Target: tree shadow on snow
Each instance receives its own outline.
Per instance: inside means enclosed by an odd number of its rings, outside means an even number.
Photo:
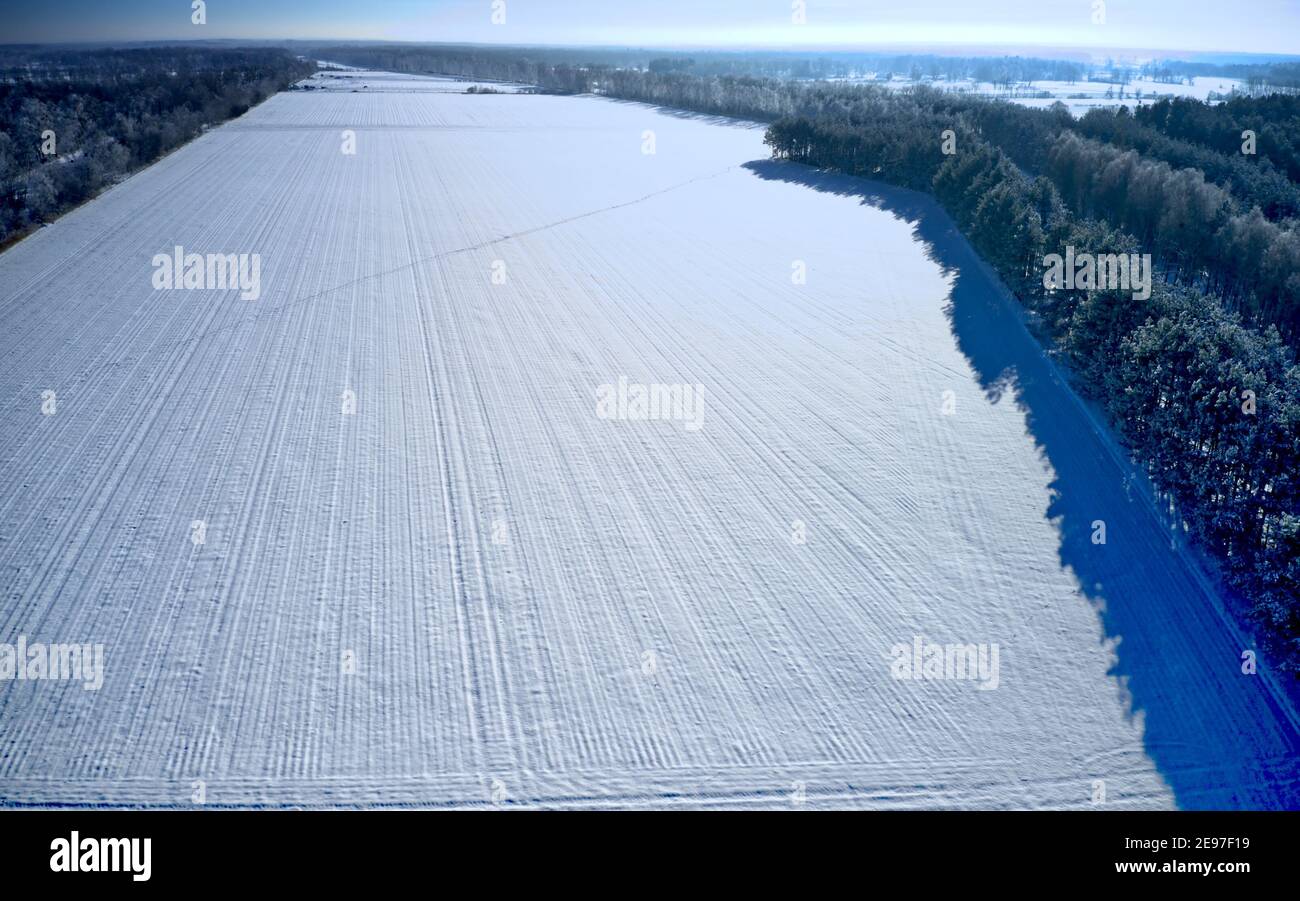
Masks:
[[[1241,650],[1249,647],[1215,610],[1219,599],[1192,551],[1176,541],[1111,438],[1100,434],[1060,374],[1025,329],[1016,301],[991,285],[980,260],[935,199],[923,194],[791,163],[768,160],[745,164],[755,175],[859,200],[909,222],[929,257],[953,280],[946,311],[956,340],[990,403],[1014,402],[1025,415],[1026,427],[1054,475],[1047,517],[1059,528],[1061,565],[1072,573],[1098,613],[1104,638],[1117,644],[1111,674],[1126,693],[1132,715],[1143,717],[1145,749],[1184,809],[1300,809],[1300,740],[1293,707],[1269,676],[1241,674]],[[1123,797],[1123,778],[1107,779],[1105,760],[1098,760],[1080,780],[1105,779],[1113,801]],[[1093,544],[1093,521],[1106,521],[1106,544]]]
[[[588,95],[596,97],[611,103],[645,109],[668,117],[713,125],[754,129],[767,129],[768,123],[740,117],[698,112],[660,105],[649,102],[611,97],[601,94]]]

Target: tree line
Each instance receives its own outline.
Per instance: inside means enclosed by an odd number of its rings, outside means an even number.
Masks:
[[[1300,187],[1267,158],[1241,153],[1241,137],[1226,153],[1216,150],[1206,144],[1169,136],[1155,127],[1142,123],[1125,105],[1117,108],[1095,107],[1070,127],[1079,134],[1126,150],[1131,148],[1144,157],[1165,162],[1174,168],[1192,168],[1201,171],[1207,180],[1226,189],[1247,208],[1256,207],[1271,221],[1282,221],[1300,216]]]
[[[655,73],[678,72],[704,77],[727,76],[791,79],[839,79],[899,75],[915,80],[928,79],[954,81],[967,79],[1004,85],[1040,80],[1074,82],[1083,79],[1087,68],[1078,61],[1014,56],[992,57],[967,57],[917,53],[861,52],[805,52],[772,50],[702,50],[680,51],[627,48],[596,48],[498,47],[456,44],[407,45],[318,45],[311,48],[316,57],[363,67],[415,72],[419,71],[540,83],[543,70],[559,67],[649,70]]]
[[[160,47],[128,50],[95,50],[16,48],[0,51],[0,246],[81,203],[120,178],[196,137],[205,128],[236,116],[315,71],[315,65],[277,48],[233,49]]]
[[[1135,111],[1137,120],[1172,137],[1196,143],[1226,154],[1239,152],[1243,139],[1242,132],[1250,129],[1257,135],[1256,151],[1259,158],[1268,160],[1294,182],[1300,182],[1300,94],[1272,94],[1260,97],[1235,97],[1222,104],[1212,105],[1185,98],[1165,98]]]
[[[956,121],[963,121],[979,136],[1004,152],[1027,174],[1048,176],[1074,214],[1103,220],[1115,227],[1134,233],[1157,259],[1164,280],[1196,287],[1258,327],[1276,326],[1286,341],[1300,345],[1300,307],[1297,303],[1300,266],[1300,233],[1296,219],[1286,215],[1296,200],[1296,186],[1267,161],[1243,153],[1240,132],[1230,154],[1201,146],[1200,153],[1215,160],[1209,171],[1221,178],[1218,184],[1199,166],[1177,165],[1123,141],[1124,125],[1109,129],[1105,124],[1130,120],[1129,113],[1106,111],[1075,120],[1061,104],[1042,110],[921,88],[911,92],[916,102]],[[1225,171],[1249,172],[1250,195],[1239,192]],[[1197,101],[1205,109],[1218,109]]]
[[[1166,280],[1194,285],[1217,298],[1228,309],[1241,312],[1249,321],[1260,326],[1275,325],[1293,344],[1300,335],[1300,235],[1291,223],[1282,226],[1265,218],[1257,206],[1245,211],[1229,191],[1208,181],[1198,168],[1175,169],[1162,161],[1147,159],[1133,150],[1124,150],[1063,131],[1050,147],[1047,173],[1075,213],[1103,219],[1133,234],[1160,259]]]

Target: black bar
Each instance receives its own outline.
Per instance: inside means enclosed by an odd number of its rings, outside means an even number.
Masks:
[[[470,812],[380,811],[197,811],[11,810],[0,813],[0,844],[7,887],[38,881],[52,888],[195,889],[270,887],[335,889],[345,885],[417,884],[436,894],[454,889],[464,878],[537,890],[553,885],[602,884],[615,873],[619,892],[682,887],[684,879],[771,888],[778,882],[817,884],[841,878],[882,888],[901,878],[929,886],[974,879],[987,886],[1073,886],[1100,882],[1184,888],[1192,881],[1228,891],[1249,879],[1279,880],[1295,875],[1295,819],[1287,813],[1027,812],[552,812],[504,810]],[[148,880],[139,880],[144,861],[120,857],[118,872],[53,871],[61,840],[71,843],[74,831],[88,863],[106,846],[86,839],[150,838]],[[1186,872],[1188,864],[1247,866],[1248,872]],[[1130,864],[1154,867],[1151,873],[1118,872]]]

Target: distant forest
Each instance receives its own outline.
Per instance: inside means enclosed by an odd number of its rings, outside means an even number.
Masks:
[[[702,75],[665,65],[622,68],[595,61],[584,51],[536,53],[506,48],[354,46],[320,49],[321,58],[364,67],[524,82],[561,94],[585,92],[770,123],[765,139],[774,156],[934,194],[1024,307],[1041,341],[1069,369],[1080,392],[1096,401],[1155,486],[1179,530],[1207,550],[1261,628],[1277,666],[1300,674],[1300,374],[1295,348],[1300,342],[1300,247],[1295,136],[1300,133],[1300,96],[1273,95],[1216,105],[1184,100],[1161,101],[1130,112],[1101,110],[1075,121],[1059,103],[1047,111],[921,87],[905,90],[746,76]],[[1128,291],[1045,289],[1042,260],[1070,245],[1081,253],[1151,253],[1159,276],[1149,298],[1137,301]],[[1243,129],[1255,132],[1255,154],[1243,153]],[[951,130],[957,152],[943,153],[943,135]]]
[[[0,47],[0,247],[90,198],[100,190],[197,136],[204,128],[235,117],[315,70],[315,64],[304,62],[282,49],[224,49],[168,47],[124,50],[90,50]]]
[[[1180,82],[1199,77],[1238,78],[1251,90],[1300,91],[1300,62],[1228,63],[1156,59],[1130,66],[1111,59],[1098,66],[1082,55],[1076,60],[1017,56],[957,56],[929,53],[801,51],[725,50],[668,51],[633,48],[502,48],[457,44],[392,46],[379,44],[335,46],[307,45],[303,46],[318,58],[339,60],[339,52],[364,52],[374,68],[389,69],[410,64],[419,54],[433,54],[447,74],[535,83],[541,79],[527,74],[550,68],[640,69],[659,74],[676,73],[700,76],[741,76],[797,80],[888,79],[895,76],[916,81],[957,81],[969,79],[1005,88],[1033,81],[1079,82],[1090,79],[1127,84],[1135,74],[1163,82]]]
[[[783,51],[673,51],[626,48],[490,48],[479,45],[439,45],[431,50],[446,67],[466,66],[466,76],[534,82],[518,76],[550,67],[592,67],[610,69],[643,69],[657,73],[674,72],[699,76],[744,76],[789,79],[839,79],[872,76],[885,79],[893,75],[917,79],[926,78],[952,80],[968,78],[998,84],[1032,80],[1080,81],[1088,67],[1077,61],[1018,57],[964,57],[923,54],[825,52],[813,54]],[[410,64],[413,53],[427,52],[418,46],[369,45],[344,47],[344,52],[363,51],[376,61],[388,59],[397,64]],[[337,47],[313,47],[316,57],[338,61]],[[376,62],[373,68],[393,68]]]

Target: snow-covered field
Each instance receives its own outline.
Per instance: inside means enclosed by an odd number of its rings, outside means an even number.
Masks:
[[[289,92],[216,129],[0,256],[0,641],[103,643],[103,687],[46,679],[0,682],[0,804],[892,807],[1298,806],[1296,721],[1268,676],[1240,673],[1242,638],[1109,442],[1057,377],[950,222],[926,197],[765,161],[761,129],[597,98],[452,93],[417,90]],[[184,251],[260,255],[260,298],[243,301],[238,290],[153,290],[153,257]],[[897,663],[917,643],[975,645],[988,665],[978,678],[899,679]],[[609,398],[659,383],[692,400],[663,420],[634,419]]]
[[[1196,76],[1188,83],[1172,83],[1157,81],[1147,77],[1134,78],[1126,84],[1103,81],[1078,81],[1072,82],[1045,80],[1016,84],[1009,90],[1004,86],[970,79],[957,81],[927,80],[920,82],[940,90],[999,97],[1027,107],[1047,108],[1058,102],[1063,103],[1073,116],[1079,117],[1096,107],[1137,106],[1152,103],[1163,97],[1182,97],[1213,101],[1245,89],[1245,83],[1236,78]],[[905,89],[917,83],[905,77],[897,76],[887,81],[875,82],[892,89]]]
[[[488,89],[495,92],[517,93],[529,86],[510,83],[454,79],[362,70],[330,63],[331,69],[322,71],[298,84],[296,89],[378,93],[464,93],[472,87],[478,90]]]
[[[1240,79],[1199,76],[1191,78],[1191,84],[1158,82],[1147,78],[1138,78],[1124,84],[1091,81],[1073,83],[1049,81],[1033,82],[1032,90],[1050,93],[1052,98],[1022,97],[1014,98],[1014,102],[1027,106],[1045,108],[1060,100],[1076,118],[1097,107],[1138,106],[1152,103],[1164,97],[1179,97],[1203,100],[1214,100],[1226,97],[1234,92],[1244,90],[1245,84]]]

